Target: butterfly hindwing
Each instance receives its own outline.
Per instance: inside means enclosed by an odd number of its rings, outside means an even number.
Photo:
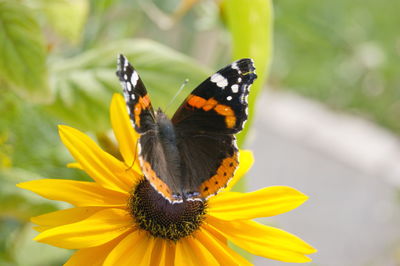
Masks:
[[[229,182],[233,175],[238,164],[238,150],[235,143],[235,137],[231,135],[214,135],[194,134],[186,137],[179,137],[178,146],[181,157],[182,176],[185,180],[184,193],[187,197],[200,198],[204,199],[216,193]]]

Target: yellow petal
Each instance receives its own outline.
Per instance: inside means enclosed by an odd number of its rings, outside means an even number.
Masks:
[[[223,220],[238,220],[251,219],[259,217],[269,217],[284,213],[296,208],[306,201],[308,197],[300,192],[292,188],[284,186],[272,186],[248,193],[230,192],[222,193],[209,199],[208,205],[209,207],[208,214]]]
[[[32,227],[35,231],[39,232],[42,232],[52,228],[51,226],[34,226]]]
[[[125,265],[150,265],[151,256],[153,248],[154,248],[155,240],[144,232],[136,231],[130,234],[121,241],[109,254],[104,262],[104,266]]]
[[[253,254],[276,260],[287,262],[296,262],[298,263],[311,261],[312,260],[304,255],[316,252],[314,248],[296,236],[279,229],[263,225],[253,221],[232,221],[228,222],[217,219],[213,217],[208,217],[207,222],[236,245],[248,251]]]
[[[72,163],[68,163],[67,166],[68,168],[72,168],[77,169],[84,170],[80,164],[76,162]]]
[[[221,190],[220,194],[221,193],[226,191],[230,191],[237,182],[241,180],[241,179],[248,171],[252,166],[254,162],[254,158],[252,152],[248,150],[240,150],[239,157],[239,165],[237,170],[236,171],[234,176],[225,189]]]
[[[133,222],[131,217],[125,210],[109,208],[98,212],[84,220],[74,223],[56,227],[45,231],[39,234],[34,240],[58,247],[69,249],[76,249],[87,248],[104,244],[118,237],[128,231],[133,230],[132,226]]]
[[[225,244],[219,241],[215,238],[213,236],[209,231],[204,229],[199,232],[196,236],[200,243],[210,251],[218,261],[220,265],[253,265],[247,261],[242,257],[231,249]]]
[[[128,193],[124,193],[104,188],[93,182],[88,182],[57,179],[41,179],[17,184],[18,187],[26,189],[36,193],[48,199],[68,202],[78,207],[89,206],[126,206],[129,197]]]
[[[179,240],[176,245],[175,265],[180,266],[194,266],[215,265],[219,265],[218,261],[214,257],[207,248],[202,245],[199,241],[194,238],[189,237]]]
[[[102,245],[89,248],[79,249],[81,250],[76,251],[64,265],[65,266],[79,266],[86,265],[95,266],[99,266],[103,265],[104,260],[111,251],[126,235],[126,234],[118,237]]]
[[[31,222],[32,222],[43,227],[48,227],[47,229],[54,227],[77,222],[85,219],[97,212],[104,209],[100,207],[76,207],[78,208],[73,208],[62,210],[52,212],[31,218]]]
[[[73,128],[66,126],[59,126],[59,133],[62,141],[69,150],[75,159],[89,175],[93,179],[100,185],[113,190],[122,191],[130,191],[133,185],[140,176],[140,174],[135,172],[130,168],[109,154],[103,151],[96,143],[83,133]]]
[[[226,245],[227,247],[228,243],[226,237],[225,237],[212,227],[211,227],[204,223],[202,226],[208,233],[212,234],[214,238],[215,238],[220,242]]]
[[[151,260],[149,265],[175,266],[174,265],[175,244],[171,241],[167,241],[163,239],[159,238],[155,238],[154,241],[155,241],[154,248],[151,255]]]
[[[139,162],[137,155],[137,142],[139,135],[134,129],[128,115],[125,101],[123,97],[119,94],[114,94],[112,100],[110,108],[110,117],[113,130],[116,138],[119,144],[119,149],[127,165],[131,166],[134,161],[135,163],[134,169],[140,169]]]

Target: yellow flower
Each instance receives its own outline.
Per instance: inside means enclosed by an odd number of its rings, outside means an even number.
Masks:
[[[279,186],[269,187],[248,193],[230,192],[228,191],[251,166],[253,162],[252,154],[248,151],[241,151],[239,169],[227,188],[204,203],[197,201],[191,203],[171,204],[161,198],[156,200],[157,194],[144,178],[134,154],[138,136],[130,123],[122,96],[114,95],[111,105],[111,121],[124,163],[118,160],[98,147],[89,137],[77,130],[66,126],[59,126],[61,139],[78,163],[73,165],[84,170],[96,182],[88,182],[54,179],[43,179],[18,184],[18,187],[32,191],[48,199],[63,201],[72,204],[73,208],[57,211],[32,218],[32,222],[38,225],[35,229],[40,233],[34,240],[62,248],[77,250],[65,265],[252,265],[227,246],[227,240],[255,255],[287,262],[307,262],[311,260],[306,256],[317,251],[299,238],[282,230],[261,224],[251,220],[258,217],[269,217],[289,211],[299,206],[307,199],[305,195],[290,187]]]

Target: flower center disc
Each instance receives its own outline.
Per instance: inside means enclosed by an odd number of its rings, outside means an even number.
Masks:
[[[142,180],[137,186],[130,198],[129,203],[129,207],[132,215],[141,229],[145,230],[155,237],[176,241],[182,238],[190,235],[199,228],[204,218],[206,203],[201,201],[187,201],[185,200],[181,203],[172,204],[156,191],[147,180]]]

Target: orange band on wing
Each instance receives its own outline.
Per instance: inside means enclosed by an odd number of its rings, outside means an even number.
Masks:
[[[150,98],[149,98],[148,94],[147,94],[142,97],[139,97],[139,99],[135,106],[134,107],[134,111],[135,123],[139,128],[140,126],[140,115],[143,109],[148,109],[150,105],[151,106]]]
[[[209,179],[205,181],[201,184],[199,188],[200,196],[203,198],[207,198],[208,196],[216,194],[219,190],[226,186],[228,182],[233,176],[236,169],[238,165],[238,155],[235,151],[234,156],[225,158],[217,170],[217,173]]]
[[[234,116],[228,116],[225,118],[225,122],[228,128],[234,128],[234,127],[236,124],[236,117]]]
[[[213,109],[219,114],[225,116],[225,122],[227,127],[229,128],[233,128],[236,124],[236,117],[234,112],[230,106],[219,104]]]
[[[214,98],[211,98],[207,100],[201,97],[194,95],[191,94],[188,98],[187,100],[187,104],[191,106],[199,109],[201,108],[205,111],[208,111],[214,108],[218,103]]]
[[[234,116],[234,112],[233,111],[230,107],[226,105],[218,104],[214,109],[217,113],[225,116]]]
[[[207,100],[199,96],[197,96],[192,94],[188,97],[187,102],[187,104],[192,107],[199,109],[203,109],[204,111],[208,111],[212,109],[220,115],[225,116],[225,123],[228,128],[233,128],[236,124],[236,117],[234,112],[231,107],[222,104],[218,104],[218,100],[217,102],[214,98],[211,98]]]
[[[145,161],[143,161],[142,171],[147,179],[156,190],[160,193],[166,198],[170,199],[172,202],[172,193],[169,187],[158,177],[157,176],[155,172],[152,168],[149,162]]]
[[[191,106],[199,109],[203,107],[205,104],[207,100],[201,97],[194,95],[190,95],[188,98],[187,103]]]
[[[211,98],[210,99],[209,98],[203,107],[203,110],[208,111],[215,108],[215,107],[218,103],[215,99]]]
[[[148,95],[149,94],[144,95],[143,97],[139,97],[139,103],[141,104],[143,109],[145,109],[150,106],[150,99]]]

